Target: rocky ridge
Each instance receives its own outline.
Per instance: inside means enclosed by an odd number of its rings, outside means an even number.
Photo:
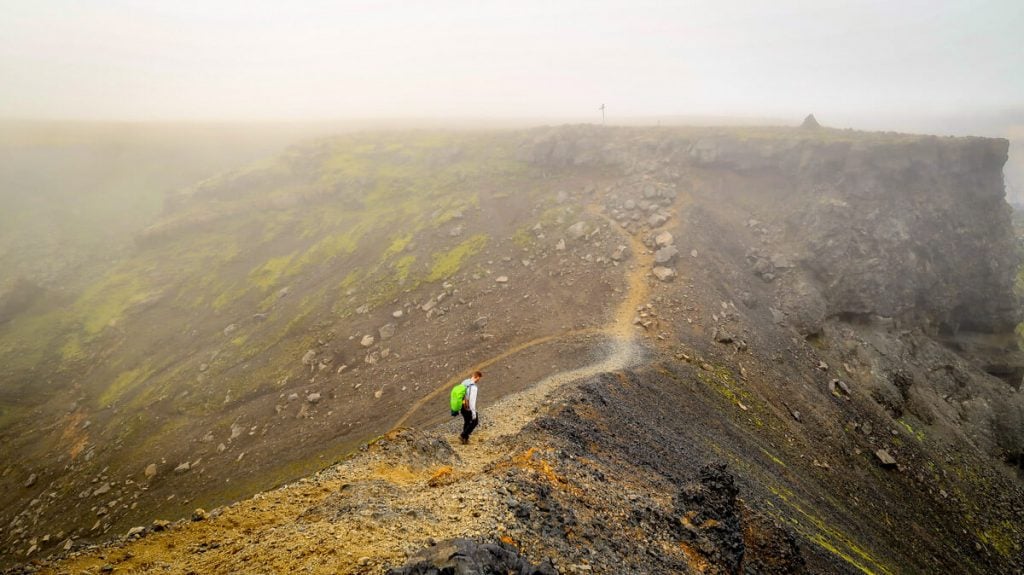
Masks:
[[[1014,464],[1020,400],[1016,386],[985,371],[1014,361],[999,339],[1017,315],[1005,268],[1012,259],[994,198],[955,228],[957,210],[974,196],[995,198],[999,142],[840,134],[823,129],[810,136],[767,134],[759,141],[718,134],[602,130],[574,126],[525,135],[518,150],[526,161],[578,184],[550,198],[554,205],[592,206],[526,228],[544,247],[528,257],[619,273],[618,261],[633,271],[599,300],[614,329],[593,321],[511,345],[499,339],[462,365],[520,366],[569,352],[583,371],[560,370],[559,385],[522,384],[526,394],[488,412],[496,428],[481,428],[482,444],[453,452],[446,431],[401,432],[307,481],[271,494],[276,507],[246,501],[211,514],[215,522],[227,514],[250,531],[222,537],[201,518],[164,539],[143,528],[144,541],[116,552],[99,550],[75,559],[85,568],[103,569],[108,556],[123,569],[167,564],[165,542],[180,537],[196,548],[195,566],[227,571],[238,553],[281,561],[280,567],[375,573],[402,563],[432,542],[411,533],[430,533],[439,548],[460,537],[525,554],[531,569],[547,564],[560,572],[613,572],[624,563],[632,572],[932,572],[937,569],[976,573],[1019,570],[1020,482],[1003,462]],[[282,536],[298,537],[308,525],[280,530],[346,484],[356,488],[314,514],[317,526],[297,557],[286,558]],[[447,384],[420,391],[421,400],[390,419],[422,428],[436,418],[428,413],[432,391],[446,392]],[[609,344],[638,337],[646,354],[642,361],[595,362]],[[400,310],[427,313],[473,291],[457,280],[439,296]],[[468,500],[481,517],[466,518],[444,488],[452,477],[480,497]],[[909,279],[885,274],[892,265],[909,266],[927,305],[910,305]],[[381,530],[381,546],[362,553],[364,539],[345,536],[351,519],[362,529]],[[337,365],[315,350],[302,366],[315,374]],[[294,398],[309,412],[332,398],[311,390]],[[500,332],[491,317],[472,314],[472,332]],[[920,216],[913,211],[928,198],[921,178],[930,181],[937,201]],[[600,186],[579,177],[608,169],[620,171]],[[354,343],[376,345],[383,333],[363,331]],[[437,458],[410,463],[422,441]],[[898,535],[904,525],[916,525],[914,549]],[[851,171],[823,193],[822,181],[836,178],[835,166]],[[517,285],[517,274],[502,273],[490,285]],[[345,557],[316,551],[327,543],[350,551]],[[855,252],[848,251],[847,225],[859,229]],[[423,498],[425,511],[403,507],[410,497]],[[934,240],[948,249],[927,251],[920,246]],[[982,218],[993,222],[978,234],[972,231]],[[977,280],[969,291],[954,286]]]

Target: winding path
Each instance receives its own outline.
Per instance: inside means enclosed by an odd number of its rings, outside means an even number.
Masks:
[[[570,331],[541,337],[517,345],[472,366],[460,373],[471,373],[478,370],[482,371],[495,363],[532,347],[582,334],[604,334],[612,337],[612,351],[605,359],[577,369],[556,373],[525,390],[509,397],[522,397],[537,401],[562,384],[607,372],[620,370],[630,366],[638,359],[640,352],[639,337],[633,323],[637,308],[647,300],[650,291],[647,277],[653,263],[653,256],[638,238],[623,229],[604,213],[600,205],[592,204],[587,206],[587,212],[608,222],[611,228],[617,230],[630,244],[632,259],[627,277],[627,296],[620,302],[610,323],[604,327]],[[393,429],[402,428],[423,406],[437,401],[461,380],[459,375],[438,387],[418,400],[394,424]]]

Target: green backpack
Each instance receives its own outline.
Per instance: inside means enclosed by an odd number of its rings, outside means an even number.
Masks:
[[[450,395],[450,401],[451,415],[454,417],[458,415],[465,404],[465,402],[467,387],[460,382],[452,388]]]

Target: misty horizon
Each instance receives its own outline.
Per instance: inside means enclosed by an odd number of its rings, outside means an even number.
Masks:
[[[372,4],[308,2],[286,8],[273,2],[146,5],[117,1],[85,4],[53,1],[10,5],[0,29],[0,75],[8,89],[0,96],[0,119],[115,121],[273,121],[282,122],[387,120],[600,121],[599,105],[607,105],[609,123],[672,117],[769,118],[792,122],[813,111],[827,126],[876,128],[872,118],[942,118],[967,115],[1019,115],[1024,101],[1024,81],[1016,72],[1024,66],[1019,32],[1024,26],[1024,10],[1016,2],[854,3],[789,1],[765,6],[752,2],[728,2],[711,8],[693,3],[550,3],[408,6],[397,3]]]

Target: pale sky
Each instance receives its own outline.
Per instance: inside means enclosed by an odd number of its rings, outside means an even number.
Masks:
[[[556,1],[508,1],[440,0],[399,2],[222,0],[190,1],[108,0],[0,0],[0,118],[171,120],[282,120],[393,117],[590,117],[603,102],[612,117],[685,115],[800,116],[811,111],[824,118],[878,114],[947,114],[1024,107],[1024,0],[872,0]]]

